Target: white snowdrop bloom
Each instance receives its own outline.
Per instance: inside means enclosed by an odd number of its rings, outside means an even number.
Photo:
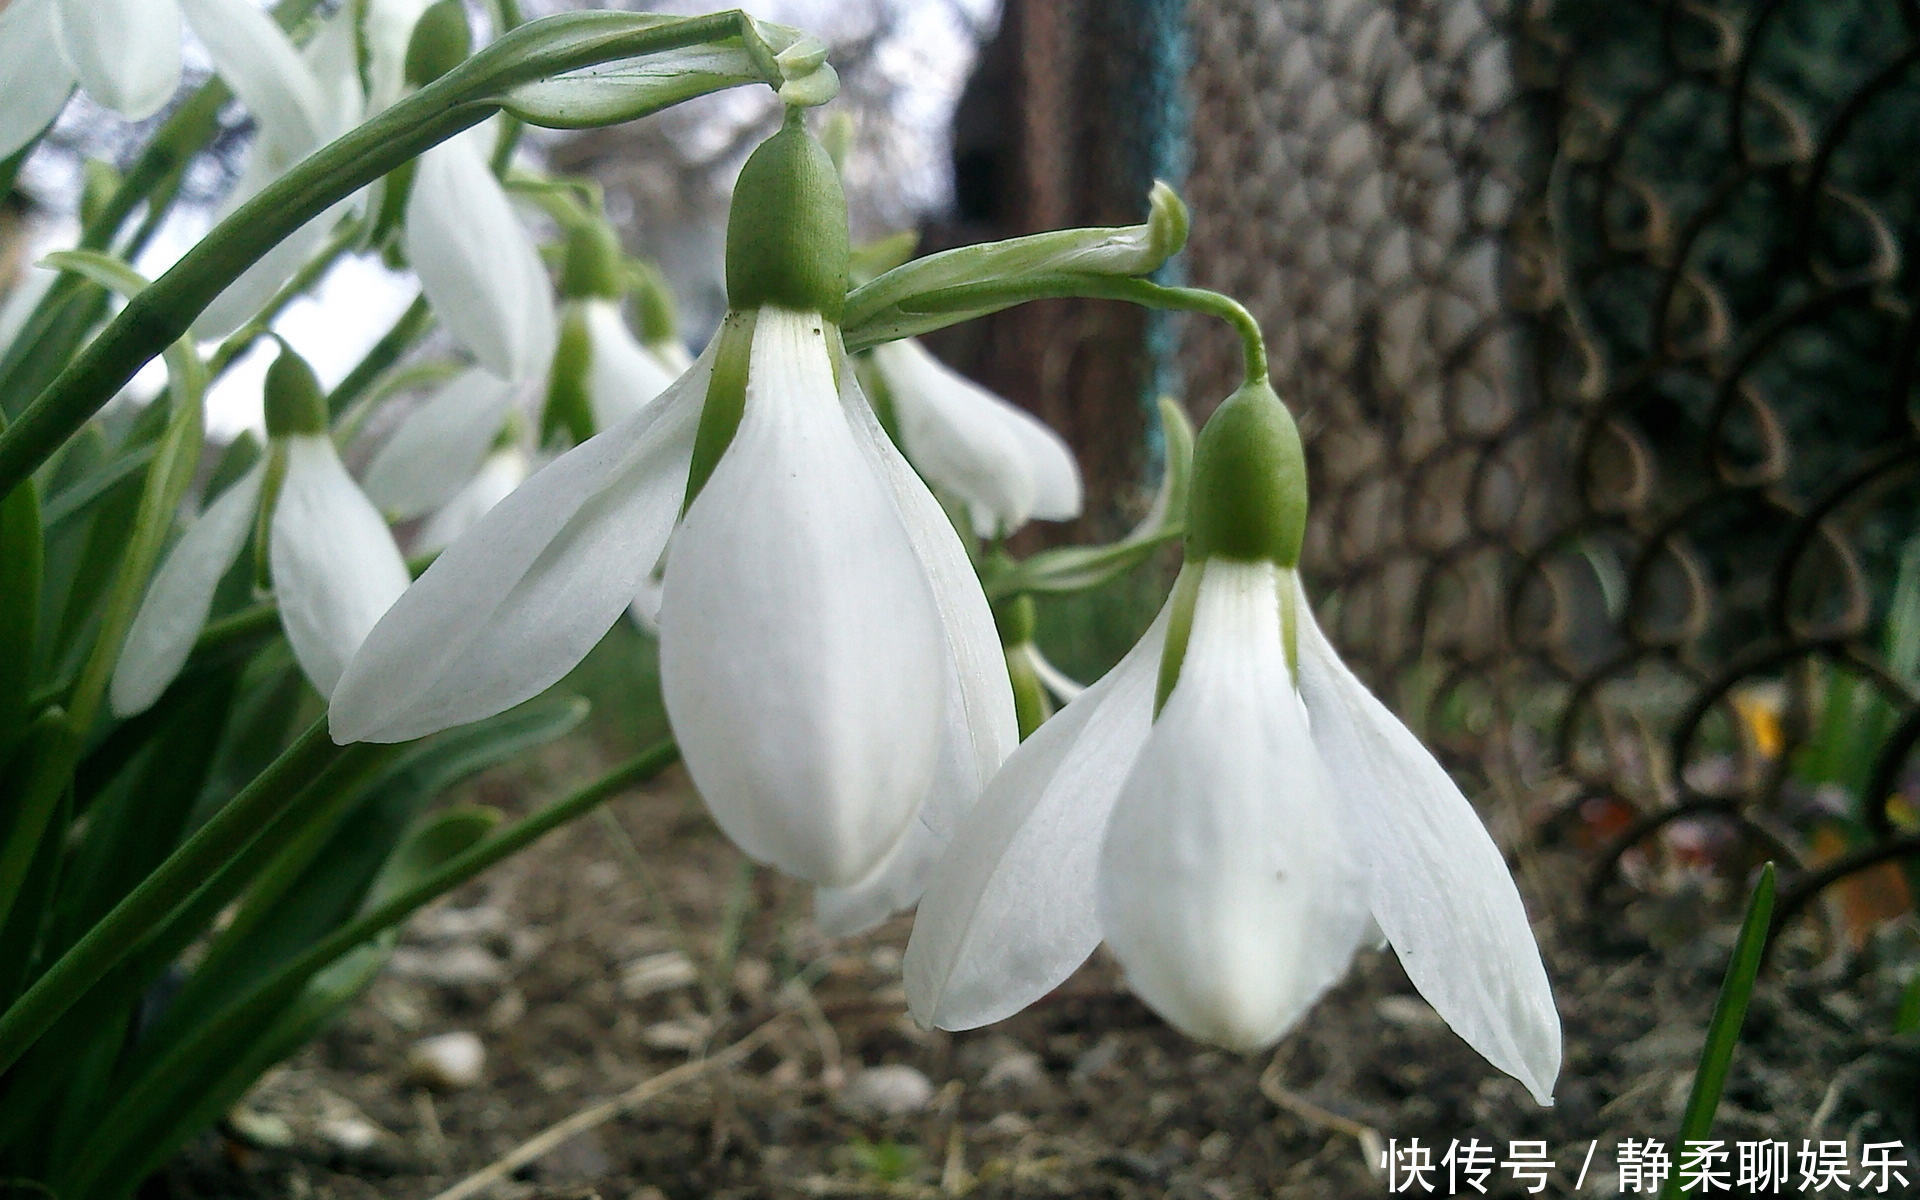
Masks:
[[[95,102],[137,121],[154,115],[175,92],[181,73],[181,10],[174,0],[14,0],[0,9],[0,160],[9,157],[33,140],[58,115],[77,83]]]
[[[903,449],[931,486],[965,503],[976,533],[986,538],[1010,533],[1031,519],[1063,520],[1078,516],[1083,505],[1081,476],[1069,446],[1043,422],[942,364],[916,340],[908,338],[874,347],[870,355],[892,405]]]
[[[596,427],[603,428],[633,414],[664,392],[677,376],[649,349],[641,344],[628,326],[616,298],[590,297],[574,301],[590,347],[587,388]]]
[[[116,716],[130,716],[148,708],[177,676],[207,620],[216,586],[238,558],[257,523],[260,503],[269,503],[267,557],[281,622],[301,671],[323,696],[330,695],[343,667],[375,622],[408,585],[408,570],[382,517],[347,473],[325,429],[325,406],[309,367],[285,351],[268,372],[269,455],[214,500],[173,546],[152,580],[131,624],[110,684],[109,699]]]
[[[395,521],[412,519],[440,509],[475,478],[499,442],[511,418],[518,388],[485,370],[473,367],[454,376],[405,416],[369,462],[363,476],[364,491],[382,512]]]
[[[547,370],[558,335],[551,284],[532,239],[487,163],[494,133],[485,125],[463,132],[423,153],[418,159],[406,207],[404,242],[406,254],[434,311],[448,332],[488,370],[504,380],[527,380]]]
[[[1296,433],[1284,422],[1291,448],[1246,450],[1285,413],[1265,385],[1236,394],[1202,435],[1196,465],[1188,563],[1166,608],[1125,660],[1021,744],[956,831],[922,898],[904,965],[910,1008],[922,1024],[960,1030],[1005,1018],[1060,984],[1105,940],[1141,998],[1187,1034],[1237,1050],[1275,1042],[1336,979],[1376,928],[1395,949],[1415,986],[1470,1045],[1548,1104],[1561,1059],[1558,1014],[1521,902],[1502,857],[1464,796],[1414,736],[1348,671],[1315,623],[1294,569],[1305,507]]]
[[[342,13],[326,25],[303,54],[265,11],[246,0],[178,0],[207,49],[218,73],[256,122],[257,130],[238,179],[215,216],[223,220],[302,159],[353,127],[360,118],[358,85],[350,77],[353,50],[350,14]],[[250,321],[322,246],[331,227],[352,202],[344,199],[288,235],[227,286],[194,321],[195,334],[203,338],[223,337]]]
[[[659,398],[553,461],[455,541],[375,628],[334,693],[330,721],[336,741],[399,741],[493,714],[548,688],[584,656],[640,592],[667,548],[659,620],[664,697],[687,768],[716,821],[752,856],[819,885],[822,922],[839,931],[865,926],[912,900],[945,835],[1016,741],[1012,704],[991,615],[958,536],[931,495],[885,436],[848,370],[832,316],[845,293],[845,208],[830,161],[793,121],[743,168],[729,234],[729,289],[734,308],[711,347]]]

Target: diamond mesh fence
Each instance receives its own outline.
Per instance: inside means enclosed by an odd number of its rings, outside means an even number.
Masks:
[[[1301,414],[1316,480],[1307,576],[1340,643],[1376,686],[1484,782],[1596,850],[1595,897],[1620,885],[1736,880],[1761,856],[1789,870],[1783,921],[1820,893],[1839,931],[1862,937],[1875,910],[1906,907],[1920,840],[1913,809],[1920,755],[1920,403],[1915,400],[1916,278],[1905,251],[1920,229],[1920,5],[1903,0],[1635,0],[1604,6],[1542,0],[1191,0],[1191,280],[1243,298],[1269,332],[1276,385]],[[1216,331],[1193,326],[1183,347],[1189,397],[1223,397],[1235,382],[1235,348]]]

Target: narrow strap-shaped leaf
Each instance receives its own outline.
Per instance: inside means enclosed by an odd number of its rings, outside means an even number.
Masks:
[[[37,487],[31,482],[0,500],[0,764],[5,762],[8,750],[28,714],[28,699],[36,687],[33,671],[34,649],[38,628],[44,554],[44,541]]]
[[[1679,1132],[1679,1145],[1706,1138],[1719,1103],[1765,949],[1775,896],[1775,868],[1770,862],[1763,866],[1751,896],[1714,1009]],[[1663,1200],[1670,1200],[1681,1195],[1680,1174],[1671,1175],[1661,1193]]]

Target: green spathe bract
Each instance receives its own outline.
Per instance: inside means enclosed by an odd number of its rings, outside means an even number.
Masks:
[[[837,325],[843,311],[848,281],[849,239],[845,198],[837,171],[823,146],[804,129],[800,110],[790,108],[783,128],[757,148],[744,165],[736,183],[728,225],[726,271],[729,306],[737,311],[773,305],[803,312],[816,312]]]
[[[312,369],[296,352],[282,342],[281,352],[266,371],[264,397],[265,419],[269,436],[277,437],[299,434],[324,434],[327,429],[327,407],[324,394]]]
[[[1218,407],[1203,428],[1196,443],[1186,548],[1189,562],[1197,563],[1214,556],[1244,561],[1271,561],[1286,569],[1297,565],[1304,535],[1308,501],[1306,467],[1298,429],[1284,404],[1264,380],[1249,381]]]

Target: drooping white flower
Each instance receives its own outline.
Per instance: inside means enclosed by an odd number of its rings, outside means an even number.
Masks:
[[[677,375],[635,337],[620,310],[620,301],[609,297],[589,297],[574,301],[590,347],[587,388],[596,427],[603,428],[633,414],[664,392]]]
[[[327,24],[303,53],[264,11],[245,0],[178,0],[211,56],[215,69],[256,122],[257,130],[238,179],[215,216],[223,220],[302,159],[356,125],[361,115],[357,82],[341,80],[352,54],[352,14],[343,11]],[[280,241],[223,290],[194,321],[195,334],[207,339],[227,335],[248,322],[322,245],[330,228],[351,203],[349,198],[329,208]]]
[[[876,346],[870,355],[892,405],[903,449],[930,484],[966,504],[975,532],[983,537],[1002,536],[1033,519],[1064,520],[1079,515],[1083,503],[1081,478],[1070,447],[1040,420],[945,366],[913,338]]]
[[[490,453],[470,479],[433,512],[422,524],[414,538],[413,547],[416,552],[438,552],[476,525],[481,518],[525,481],[532,469],[531,457],[519,446],[509,444]]]
[[[392,520],[407,520],[438,510],[475,477],[500,439],[513,410],[517,387],[477,367],[455,375],[405,416],[369,462],[362,479],[367,496]]]
[[[257,523],[260,503],[273,504],[268,523],[267,557],[281,622],[301,671],[323,696],[330,694],[343,667],[380,615],[406,588],[409,574],[384,520],[347,473],[325,429],[324,407],[308,367],[285,351],[268,374],[269,456],[220,494],[186,530],[159,567],[130,626],[108,692],[113,711],[122,718],[146,710],[177,676],[206,622],[218,582],[235,563]]]
[[[493,135],[489,125],[463,132],[420,155],[407,201],[404,241],[406,254],[437,317],[452,336],[487,369],[504,380],[528,380],[547,369],[558,335],[550,280],[532,240],[487,162]]]
[[[154,115],[175,92],[181,73],[181,12],[174,0],[15,0],[0,10],[0,160],[11,156],[37,136],[59,113],[77,83],[99,104],[137,121]]]
[[[671,369],[634,335],[621,310],[626,291],[622,249],[616,232],[602,221],[585,221],[569,231],[561,280],[562,301],[559,339],[548,374],[546,409],[542,421],[542,444],[582,440],[645,407],[666,390],[687,364]]]
[[[659,618],[663,688],[684,761],[717,821],[752,855],[820,885],[822,923],[842,931],[867,925],[913,899],[947,832],[1015,742],[1012,706],[992,618],[957,533],[879,426],[843,359],[831,318],[792,299],[837,305],[844,294],[845,204],[824,153],[792,123],[743,169],[728,241],[735,308],[712,346],[658,399],[554,460],[453,543],[375,628],[334,693],[330,722],[336,740],[399,741],[493,714],[550,686],[584,656],[642,590],[667,547]],[[818,203],[772,222],[741,226],[742,199],[811,190]],[[837,221],[841,267],[816,267],[813,257],[830,244]],[[792,171],[805,187],[771,188],[768,175]],[[694,465],[696,430],[706,457]]]
[[[1516,887],[1474,810],[1431,755],[1347,670],[1316,625],[1293,568],[1299,531],[1245,536],[1245,508],[1222,521],[1202,518],[1202,508],[1244,505],[1248,499],[1208,467],[1208,436],[1202,435],[1188,564],[1166,609],[1127,657],[1020,746],[961,825],[926,886],[904,963],[910,1008],[923,1024],[962,1030],[1010,1016],[1060,983],[1106,940],[1138,995],[1189,1035],[1241,1050],[1272,1044],[1333,983],[1376,924],[1423,995],[1470,1045],[1548,1104],[1561,1057],[1557,1013]],[[1216,464],[1246,442],[1245,424],[1214,439]],[[1282,485],[1251,497],[1255,507],[1289,490]]]

